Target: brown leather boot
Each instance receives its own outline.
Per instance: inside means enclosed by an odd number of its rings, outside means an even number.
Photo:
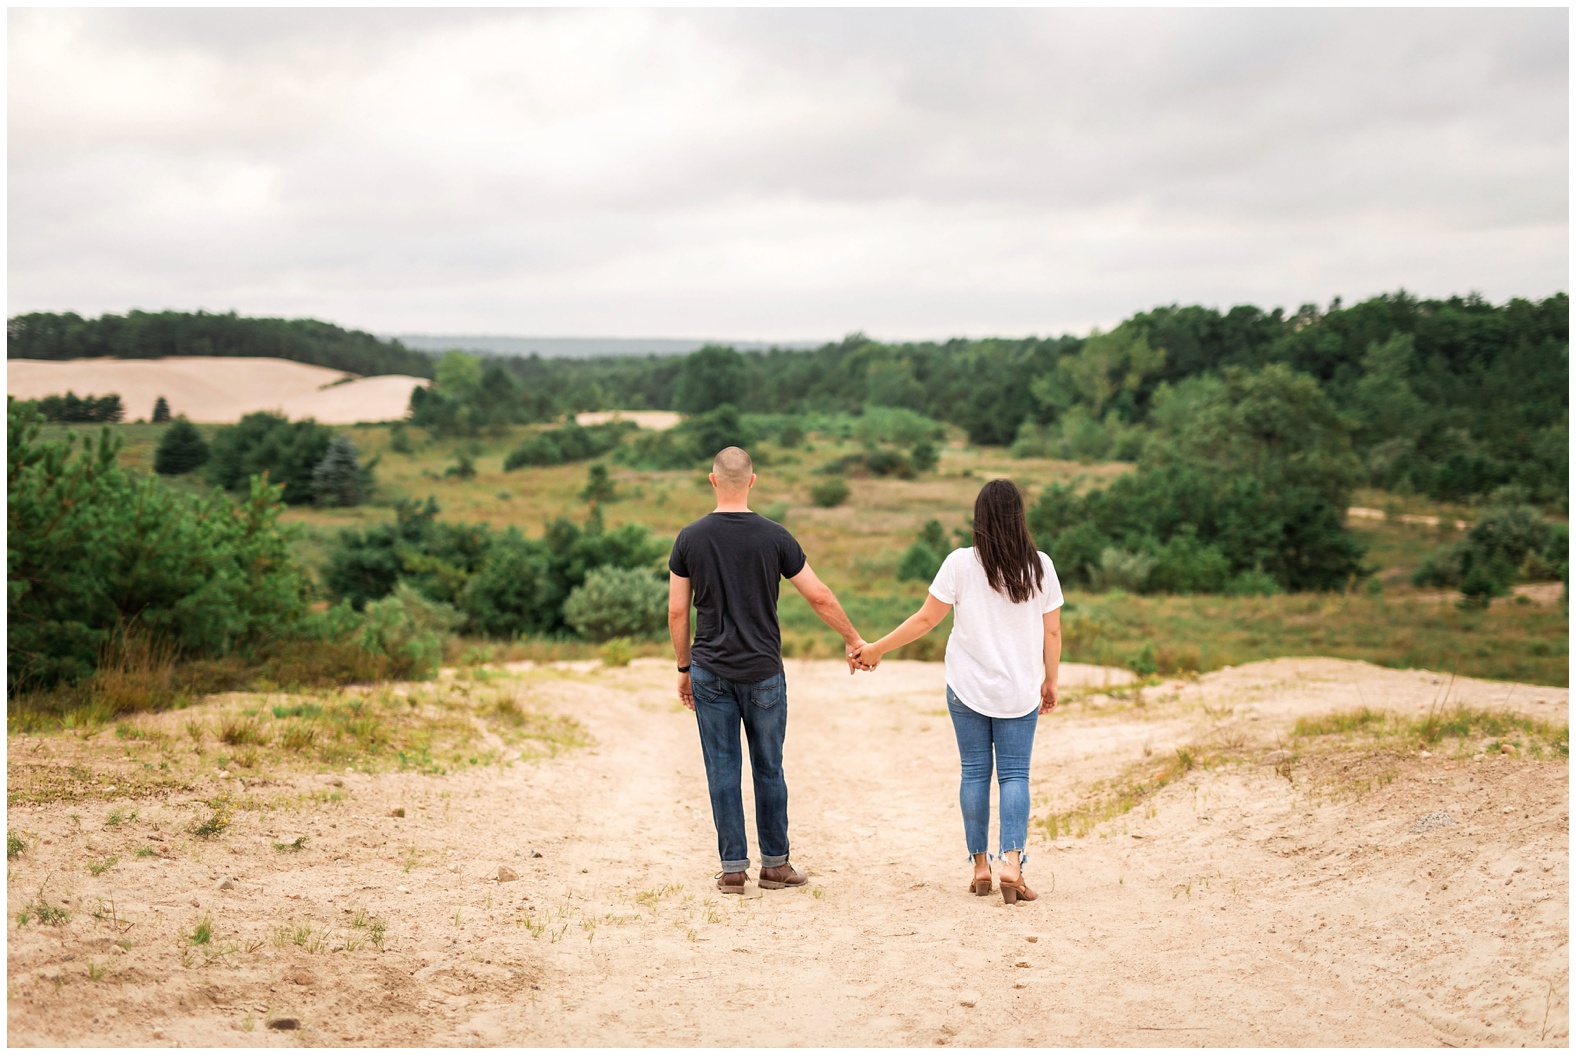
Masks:
[[[717,886],[720,891],[726,894],[743,894],[748,877],[746,872],[727,872],[719,873],[717,877]]]
[[[764,867],[760,870],[758,885],[764,889],[778,889],[804,886],[807,882],[807,876],[793,867],[791,863],[785,862],[782,866]]]

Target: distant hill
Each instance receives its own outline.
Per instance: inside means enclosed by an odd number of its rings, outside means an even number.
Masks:
[[[121,397],[126,420],[151,418],[156,399],[165,398],[171,412],[199,423],[229,424],[254,411],[278,411],[293,419],[312,417],[326,425],[401,420],[408,412],[412,390],[427,383],[425,379],[401,374],[355,378],[336,370],[280,358],[224,357],[168,357],[157,359],[8,360],[7,394],[26,401],[71,391],[80,394],[114,394]]]
[[[402,375],[431,378],[434,370],[434,357],[363,331],[350,330],[314,319],[253,318],[230,313],[133,311],[124,316],[110,314],[88,319],[73,313],[29,313],[8,319],[7,358],[57,361],[94,358],[155,359],[170,357],[236,357],[285,359],[365,376]]]
[[[708,344],[722,344],[744,351],[763,351],[774,347],[786,349],[808,349],[820,346],[818,342],[775,342],[656,338],[521,337],[516,336],[401,334],[390,338],[408,348],[439,352],[455,349],[501,356],[527,356],[535,354],[545,358],[587,358],[609,356],[678,355],[688,354]]]

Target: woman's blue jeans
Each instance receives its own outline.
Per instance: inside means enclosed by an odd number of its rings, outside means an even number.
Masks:
[[[993,718],[971,710],[947,687],[947,701],[961,757],[960,802],[969,856],[987,852],[991,779],[993,764],[999,786],[1000,812],[999,852],[1020,851],[1020,862],[1027,861],[1026,841],[1030,802],[1028,779],[1038,708],[1014,719]]]
[[[787,711],[785,674],[779,673],[759,683],[732,682],[696,665],[691,668],[691,683],[722,868],[724,872],[743,872],[750,866],[742,799],[741,724],[748,743],[754,791],[757,834],[763,868],[782,866],[788,861],[787,792],[782,766]]]

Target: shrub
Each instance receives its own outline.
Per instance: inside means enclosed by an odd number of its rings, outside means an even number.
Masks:
[[[166,398],[162,395],[157,397],[151,415],[151,422],[155,424],[168,423],[171,419],[171,412]]]
[[[747,448],[753,443],[755,436],[743,421],[737,408],[730,403],[724,403],[708,411],[694,416],[677,427],[693,438],[694,448],[702,458],[712,458],[721,450],[730,446]]]
[[[432,601],[402,582],[389,597],[367,604],[360,644],[370,652],[389,657],[393,662],[392,677],[422,679],[436,674],[446,642],[453,638],[453,632],[464,620],[463,615],[448,605]]]
[[[606,465],[598,462],[588,467],[587,482],[579,497],[589,504],[600,504],[609,503],[617,500],[616,486],[610,478]]]
[[[282,487],[285,502],[304,505],[314,499],[313,477],[316,468],[326,455],[335,435],[333,430],[309,418],[293,422],[283,416],[267,412],[256,412],[245,416],[235,425],[219,429],[213,436],[208,472],[214,483],[228,490],[243,488],[251,477],[266,473],[271,482]]]
[[[254,479],[249,499],[238,504],[225,495],[182,496],[155,475],[136,476],[118,467],[119,442],[107,432],[77,448],[78,436],[42,443],[36,413],[11,403],[8,416],[8,666],[10,692],[80,679],[92,672],[114,630],[132,623],[190,656],[216,656],[290,635],[305,615],[311,583],[289,553],[288,537],[278,524],[280,489]]]
[[[900,451],[887,448],[876,448],[865,453],[864,460],[865,466],[871,474],[880,477],[896,477],[902,479],[912,479],[915,475],[915,471],[907,456]]]
[[[633,657],[633,643],[628,637],[614,637],[602,644],[598,651],[604,665],[610,667],[621,667],[628,666]]]
[[[313,492],[316,505],[323,506],[354,507],[363,501],[366,472],[359,461],[357,449],[347,436],[336,436],[331,442],[323,458],[313,470]]]
[[[1091,570],[1090,577],[1091,586],[1096,590],[1107,591],[1117,589],[1135,593],[1141,591],[1157,563],[1156,558],[1144,552],[1132,552],[1112,547],[1106,547],[1101,554],[1099,566]]]
[[[861,445],[894,444],[900,446],[911,446],[923,440],[940,440],[945,434],[945,427],[939,422],[915,411],[899,406],[871,406],[853,422],[852,435]]]
[[[922,439],[915,443],[909,454],[909,460],[915,472],[921,473],[934,471],[939,461],[939,450],[936,444],[929,439]]]
[[[1507,594],[1518,579],[1529,573],[1541,576],[1557,573],[1564,576],[1567,561],[1568,529],[1552,525],[1536,508],[1525,502],[1526,492],[1518,488],[1507,488],[1495,493],[1494,499],[1460,541],[1427,557],[1413,575],[1414,585],[1460,586],[1466,607],[1485,607],[1490,599]]]
[[[153,466],[155,472],[160,475],[181,475],[195,470],[206,464],[210,457],[210,449],[195,426],[183,416],[176,419],[165,432],[156,448]]]
[[[125,415],[120,395],[114,394],[98,397],[90,395],[80,398],[69,390],[64,396],[46,396],[34,404],[45,420],[58,423],[112,423],[121,421]]]
[[[830,508],[843,504],[850,496],[850,489],[846,481],[841,477],[834,477],[818,482],[812,486],[810,493],[811,500],[817,507]]]
[[[644,569],[603,567],[588,572],[583,584],[572,591],[564,605],[564,620],[581,635],[596,642],[616,637],[650,637],[666,626],[668,591],[667,584]]]
[[[803,424],[797,420],[790,420],[782,426],[778,434],[778,442],[781,447],[792,449],[800,446],[806,441],[806,434]]]
[[[523,466],[549,466],[584,460],[605,455],[615,449],[629,433],[638,431],[638,426],[626,421],[615,421],[583,428],[573,421],[557,429],[546,430],[526,439],[505,458],[504,471],[510,471]]]
[[[939,570],[944,558],[923,541],[915,541],[905,552],[900,562],[897,574],[899,581],[931,581]]]

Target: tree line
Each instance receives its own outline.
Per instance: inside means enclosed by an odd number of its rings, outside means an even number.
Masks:
[[[313,319],[255,318],[230,313],[129,311],[126,315],[106,314],[91,319],[72,313],[34,312],[8,318],[7,358],[58,360],[101,357],[131,359],[146,359],[182,356],[267,357],[287,359],[361,375],[402,374],[432,378],[433,357],[394,341]]]

